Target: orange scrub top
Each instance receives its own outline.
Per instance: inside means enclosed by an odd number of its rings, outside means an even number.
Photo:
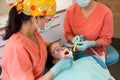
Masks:
[[[64,34],[66,39],[68,39],[72,36],[79,35],[84,35],[86,40],[96,40],[100,39],[103,44],[103,46],[101,47],[95,47],[94,46],[95,52],[96,50],[99,55],[103,55],[105,52],[105,47],[109,44],[111,43],[111,38],[113,35],[113,18],[111,10],[99,2],[98,2],[95,8],[91,14],[87,17],[84,16],[81,11],[80,6],[76,3],[71,6],[67,9],[65,18],[64,23]],[[89,49],[88,49],[83,52],[88,53],[93,55],[94,53]]]
[[[47,57],[46,44],[42,38],[39,33],[35,33],[35,37],[36,36],[39,43],[39,45],[38,45],[29,39],[22,35],[18,32],[15,34],[13,34],[7,42],[7,43],[4,48],[3,52],[2,61],[2,80],[34,80],[38,77],[42,76],[43,74],[44,69]]]

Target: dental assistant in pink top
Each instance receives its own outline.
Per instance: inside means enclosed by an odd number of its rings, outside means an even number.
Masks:
[[[48,44],[43,39],[41,35],[41,32],[45,32],[45,31],[50,29],[50,25],[49,23],[53,18],[53,17],[56,12],[56,4],[55,0],[8,0],[8,4],[9,2],[11,7],[12,7],[9,13],[9,17],[7,27],[6,25],[5,35],[3,38],[3,39],[8,41],[7,42],[3,50],[2,61],[2,65],[1,63],[2,69],[2,80],[53,80],[51,79],[59,73],[59,72],[64,70],[65,69],[69,69],[72,65],[72,60],[74,59],[69,58],[65,58],[61,60],[57,63],[45,74],[44,73],[45,66],[47,58],[47,52],[46,48]],[[13,4],[13,8],[12,6]]]
[[[64,35],[68,42],[75,44],[76,40],[80,40],[80,35],[84,36],[84,40],[78,42],[78,45],[76,47],[77,50],[88,54],[95,55],[95,51],[98,55],[104,61],[105,61],[106,49],[105,51],[107,44],[108,46],[111,42],[111,39],[113,35],[113,16],[111,11],[108,7],[101,3],[95,0],[76,0],[76,2],[67,9],[64,21]],[[74,47],[69,45],[68,47]],[[92,51],[91,49],[92,47]]]

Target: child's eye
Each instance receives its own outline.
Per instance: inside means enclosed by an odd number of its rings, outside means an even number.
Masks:
[[[59,50],[61,49],[56,49],[57,52],[61,51]]]
[[[65,47],[64,43],[63,45],[62,43],[61,47]]]

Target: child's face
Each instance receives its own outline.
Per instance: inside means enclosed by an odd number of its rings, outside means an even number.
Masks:
[[[51,48],[51,51],[53,58],[59,60],[59,59],[69,57],[71,54],[69,50],[67,49],[69,48],[67,48],[62,44],[58,42],[56,42],[52,44],[50,50]]]

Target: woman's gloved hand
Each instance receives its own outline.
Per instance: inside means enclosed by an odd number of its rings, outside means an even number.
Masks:
[[[95,41],[80,41],[82,42],[78,42],[77,49],[78,50],[84,51],[85,50],[88,48],[93,47],[96,45]]]
[[[73,38],[71,42],[74,44],[77,40],[80,41],[80,37],[81,36],[77,35],[74,37]]]
[[[60,72],[63,70],[71,68],[73,60],[73,58],[71,57],[67,58],[64,58],[57,62],[50,70],[53,72],[54,76],[55,76]]]

